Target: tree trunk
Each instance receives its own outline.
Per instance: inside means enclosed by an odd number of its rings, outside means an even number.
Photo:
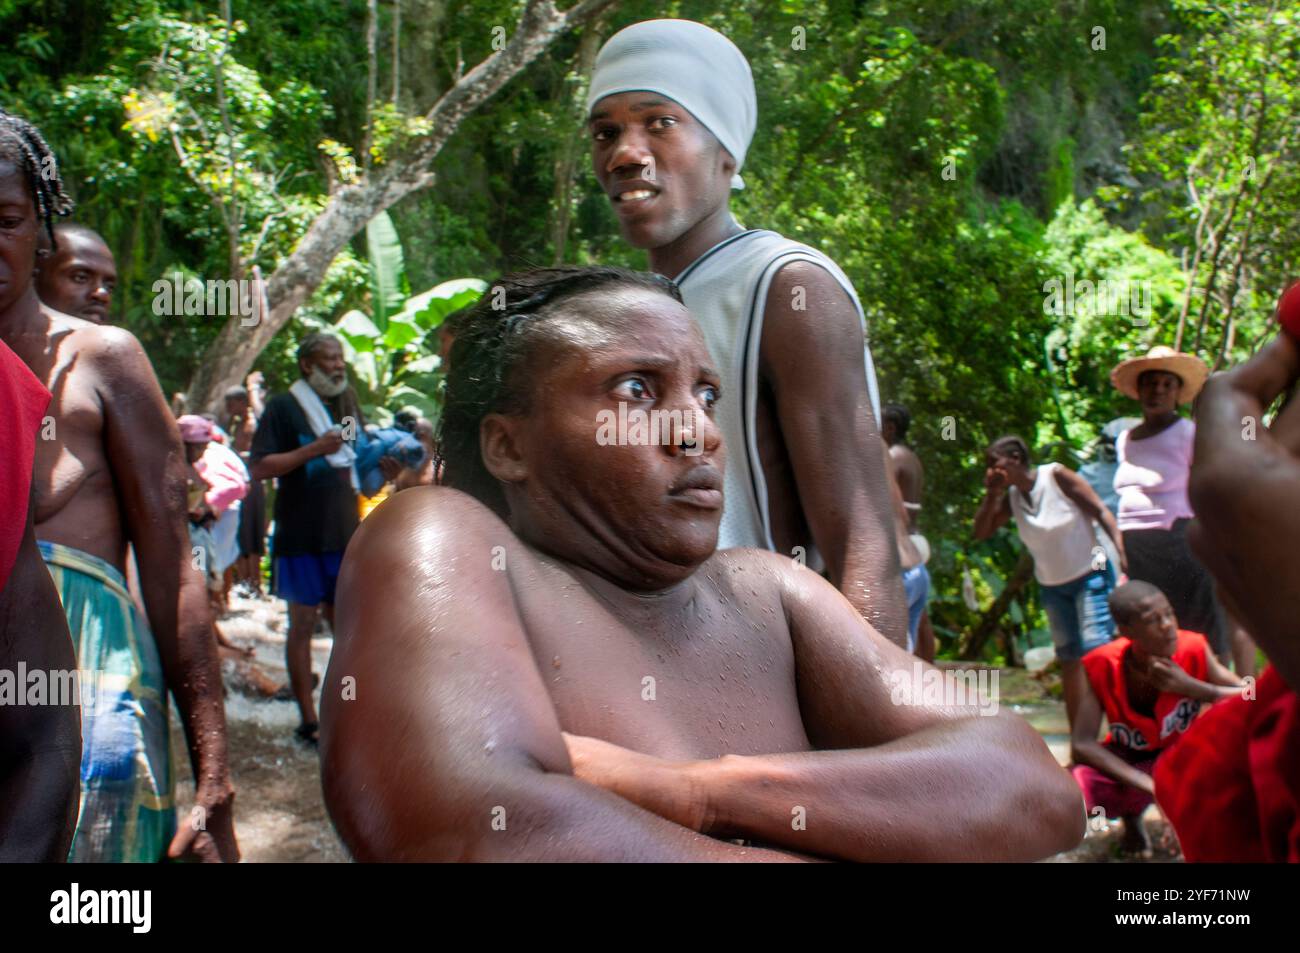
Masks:
[[[597,20],[584,33],[579,46],[577,74],[579,78],[573,93],[573,113],[576,122],[574,132],[563,143],[555,164],[555,206],[551,227],[551,240],[553,252],[552,265],[560,265],[566,258],[567,242],[572,216],[572,192],[582,144],[585,140],[581,133],[585,123],[585,97],[603,33],[601,25]]]
[[[568,31],[596,17],[617,0],[583,0],[568,11],[558,11],[550,0],[528,0],[514,33],[505,47],[478,64],[440,98],[426,114],[433,130],[404,153],[365,173],[359,181],[338,188],[298,245],[267,280],[268,314],[232,315],[201,358],[187,390],[189,406],[200,410],[215,407],[227,387],[240,383],[264,349],[320,284],[335,257],[372,217],[413,192],[429,186],[435,180],[430,165],[461,122]]]
[[[1024,550],[999,596],[985,613],[966,639],[962,640],[957,653],[960,659],[976,659],[1013,600],[1032,578],[1034,564],[1033,559],[1028,550]]]

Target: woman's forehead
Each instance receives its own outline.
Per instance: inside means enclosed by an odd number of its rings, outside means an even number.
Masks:
[[[18,204],[31,201],[31,195],[28,186],[27,178],[20,167],[8,159],[0,158],[0,199],[9,204]]]
[[[612,351],[625,349],[642,350],[651,345],[660,350],[676,352],[703,344],[702,333],[685,307],[667,295],[649,289],[619,288],[577,296],[559,304],[546,322],[548,336],[584,350]]]

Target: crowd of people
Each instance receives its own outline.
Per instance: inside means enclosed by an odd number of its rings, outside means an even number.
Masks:
[[[1012,523],[1031,555],[1061,672],[1072,743],[1067,771],[1028,723],[1008,711],[934,700],[910,679],[914,668],[944,679],[928,614],[930,543],[920,531],[925,469],[907,441],[911,414],[881,400],[861,307],[850,280],[827,254],[771,231],[742,228],[729,209],[759,117],[748,62],[725,36],[692,21],[652,20],[615,33],[597,55],[587,103],[593,171],[630,246],[647,251],[650,271],[565,266],[506,275],[444,327],[446,386],[439,428],[407,411],[380,428],[361,412],[340,339],[316,332],[297,343],[297,380],[271,396],[256,373],[213,408],[169,407],[140,343],[109,321],[116,263],[100,235],[57,220],[72,211],[49,146],[32,123],[0,111],[0,398],[0,628],[0,667],[82,672],[80,702],[0,707],[0,857],[55,860],[238,859],[219,660],[222,616],[232,584],[260,594],[267,560],[271,593],[287,603],[286,694],[299,706],[298,740],[320,749],[323,798],[342,841],[356,859],[589,860],[889,860],[1040,859],[1077,845],[1089,813],[1123,819],[1126,851],[1151,849],[1141,815],[1156,801],[1191,859],[1300,860],[1300,645],[1288,610],[1300,585],[1290,553],[1300,536],[1300,412],[1291,401],[1265,428],[1262,414],[1300,378],[1300,344],[1281,332],[1245,364],[1212,380],[1200,360],[1159,346],[1114,368],[1113,385],[1141,405],[1141,421],[1107,429],[1114,457],[1087,474],[1035,458],[1026,440],[1010,434],[989,445],[975,539]],[[168,732],[169,695],[182,722],[197,787],[190,822],[178,823]],[[595,422],[616,407],[674,415],[660,438],[597,441]],[[335,637],[323,684],[312,671],[311,638],[323,620]],[[1270,664],[1256,681],[1256,642]],[[1177,409],[1197,400],[1196,423]],[[1243,440],[1242,415],[1260,422]]]

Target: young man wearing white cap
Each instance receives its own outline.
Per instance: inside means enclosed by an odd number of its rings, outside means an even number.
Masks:
[[[742,228],[729,211],[730,188],[744,188],[739,174],[756,125],[756,96],[748,62],[729,40],[702,24],[683,20],[654,20],[631,25],[613,36],[598,53],[588,98],[594,170],[618,217],[624,239],[648,251],[650,268],[674,280],[702,330],[721,372],[723,399],[716,416],[730,449],[719,548],[758,547],[824,561],[831,580],[873,626],[901,646],[906,644],[906,607],[890,514],[883,446],[878,439],[879,398],[870,353],[864,342],[864,315],[850,281],[832,260],[815,249],[766,230]]]

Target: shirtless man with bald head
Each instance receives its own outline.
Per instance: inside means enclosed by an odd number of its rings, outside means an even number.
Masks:
[[[81,808],[69,859],[158,861],[167,856],[236,860],[221,678],[203,581],[194,567],[187,533],[184,453],[177,428],[143,348],[131,333],[53,310],[39,301],[32,278],[43,231],[58,254],[53,219],[71,210],[53,155],[34,126],[0,110],[0,338],[24,361],[52,396],[34,463],[35,534],[66,611],[83,683]],[[174,696],[187,737],[196,783],[196,808],[176,830],[167,722],[169,693]],[[125,568],[128,544],[135,550],[147,620],[141,617],[126,590]]]
[[[440,437],[447,486],[415,488],[392,497],[365,519],[348,548],[338,585],[337,636],[322,696],[322,778],[330,816],[354,857],[365,860],[862,860],[1032,859],[1071,848],[1084,832],[1080,794],[1033,730],[1017,716],[928,703],[913,686],[924,665],[877,633],[830,583],[785,556],[753,549],[716,550],[726,452],[713,416],[723,395],[705,341],[673,285],[659,276],[604,269],[548,269],[504,279],[484,299],[456,334]],[[655,431],[635,424],[655,413],[681,422]]]

